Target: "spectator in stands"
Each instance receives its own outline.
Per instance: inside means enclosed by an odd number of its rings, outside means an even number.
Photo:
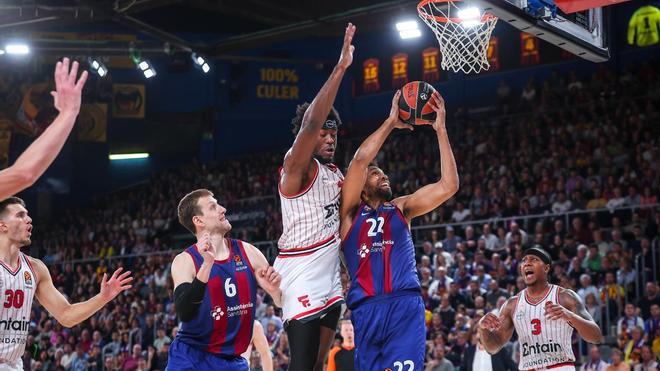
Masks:
[[[464,207],[463,203],[459,201],[456,205],[456,209],[452,214],[452,221],[458,223],[465,221],[469,219],[471,214],[470,209]]]
[[[496,304],[501,297],[508,298],[509,296],[508,292],[499,286],[497,280],[490,280],[488,290],[485,296],[486,301],[491,308],[497,308]]]
[[[631,369],[627,363],[623,361],[623,353],[617,348],[612,349],[611,359],[612,363],[608,365],[605,371],[630,371]]]
[[[587,274],[580,275],[580,282],[581,288],[577,292],[578,296],[585,302],[588,294],[592,294],[597,297],[599,297],[598,289],[592,284],[591,276]]]
[[[631,335],[628,339],[619,343],[624,352],[625,357],[624,358],[625,362],[631,365],[638,363],[641,359],[641,349],[645,344],[643,337],[643,327],[633,327]],[[625,340],[627,332],[622,332],[624,333],[620,333]]]
[[[627,303],[625,306],[624,314],[617,323],[617,333],[620,334],[626,333],[629,335],[631,335],[633,329],[638,327],[644,329],[644,322],[642,318],[636,315],[636,310],[635,305],[631,303]]]
[[[602,258],[599,252],[597,245],[593,244],[589,246],[587,258],[585,260],[583,264],[584,267],[593,274],[601,271],[601,260]]]
[[[614,193],[612,197],[610,198],[606,204],[606,208],[613,209],[621,207],[625,205],[625,200],[622,196],[621,188],[617,186],[617,187],[614,188]]]
[[[641,348],[641,358],[640,362],[634,365],[633,371],[658,371],[658,363],[655,359],[655,357],[649,346],[646,345]]]
[[[428,356],[425,371],[454,371],[455,369],[453,365],[449,360],[445,358],[445,351],[444,346],[434,346]]]
[[[660,329],[660,306],[657,304],[653,304],[650,311],[650,315],[644,323],[644,329],[649,338],[650,342],[653,342],[656,335],[658,329]]]
[[[572,205],[571,201],[566,198],[566,194],[562,191],[558,192],[557,200],[552,204],[552,212],[556,214],[562,213],[566,213],[572,209]]]
[[[601,359],[600,351],[598,345],[592,344],[589,348],[589,360],[580,367],[580,371],[605,371],[609,364]]]
[[[592,197],[588,202],[586,206],[587,209],[598,209],[605,208],[607,204],[607,200],[602,196],[602,192],[600,188],[596,187],[593,191],[593,195]]]
[[[282,331],[283,327],[283,323],[281,318],[275,315],[275,309],[273,305],[268,305],[266,309],[266,314],[260,321],[263,327],[267,329],[270,322],[275,325],[275,331],[278,333]]]
[[[644,296],[638,301],[638,306],[641,312],[641,316],[644,318],[649,318],[651,314],[651,305],[660,305],[660,296],[658,293],[658,286],[656,282],[651,282],[646,283]]]
[[[161,328],[158,328],[157,333],[156,339],[153,342],[153,346],[155,347],[156,351],[160,352],[163,347],[167,344],[167,345],[171,344],[172,340],[172,339],[167,336],[165,332],[165,329]]]
[[[499,352],[494,355],[490,355],[483,347],[479,341],[479,335],[478,331],[473,331],[471,336],[472,340],[470,345],[466,350],[463,359],[461,370],[470,371],[488,370],[499,371],[514,371],[518,369],[517,365],[512,361],[509,350],[504,346]]]
[[[446,238],[442,241],[442,245],[444,250],[451,254],[456,251],[457,244],[463,241],[461,237],[456,236],[453,226],[446,226]]]
[[[437,295],[439,300],[439,297],[445,294],[449,289],[451,282],[453,282],[453,279],[447,276],[447,272],[445,266],[441,266],[436,269],[435,277],[429,286],[429,296],[433,297]]]
[[[79,343],[76,347],[76,351],[70,366],[70,371],[86,371],[88,366],[88,362],[89,356],[83,349],[83,345]]]
[[[134,371],[138,369],[139,362],[141,358],[142,349],[140,344],[134,344],[132,350],[132,351],[128,357],[126,357],[122,365],[124,371]]]

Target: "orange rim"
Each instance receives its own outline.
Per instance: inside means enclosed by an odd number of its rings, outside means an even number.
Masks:
[[[463,0],[421,0],[417,6],[418,14],[425,19],[434,20],[438,22],[446,23],[450,22],[455,23],[461,23],[464,21],[461,19],[452,17],[450,18],[432,15],[431,15],[424,11],[421,11],[421,9],[431,3],[442,3],[459,2]],[[480,19],[480,23],[485,23],[493,19],[497,19],[497,17],[489,13],[484,13]]]

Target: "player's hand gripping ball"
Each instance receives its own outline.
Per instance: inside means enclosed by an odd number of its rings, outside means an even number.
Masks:
[[[436,113],[431,106],[427,104],[435,90],[430,84],[423,81],[414,81],[407,84],[402,88],[399,100],[399,117],[402,122],[412,125],[430,124],[436,120]]]

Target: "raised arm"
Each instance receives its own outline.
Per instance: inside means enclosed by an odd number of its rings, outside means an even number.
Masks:
[[[54,96],[55,106],[59,113],[53,122],[19,157],[12,166],[0,172],[0,200],[5,199],[32,185],[39,178],[58,155],[72,129],[80,109],[82,90],[88,75],[85,70],[76,83],[79,62],[74,62],[69,72],[69,58],[64,58],[63,62],[57,62],[54,74],[56,90],[50,93]]]
[[[444,100],[438,92],[434,92],[431,99],[428,102],[436,112],[436,119],[432,125],[436,132],[437,136],[441,159],[440,163],[441,173],[441,179],[434,183],[422,187],[410,195],[400,197],[393,201],[402,211],[409,221],[418,216],[428,213],[443,203],[457,192],[459,187],[459,181],[455,159],[450,145],[445,125],[445,111]]]
[[[546,303],[545,307],[547,319],[554,320],[562,319],[567,321],[570,326],[576,329],[579,334],[585,341],[596,344],[600,344],[603,339],[601,330],[590,315],[580,297],[573,291],[569,289],[565,289],[561,288],[559,295],[559,305],[551,302]]]
[[[346,29],[340,58],[327,81],[322,87],[304,114],[302,124],[290,151],[285,157],[280,185],[282,191],[287,194],[293,194],[299,191],[309,169],[319,134],[330,112],[345,72],[352,62],[354,47],[351,43],[357,27],[349,23]]]
[[[261,251],[254,246],[246,242],[242,242],[246,253],[254,271],[257,282],[273,299],[274,304],[279,307],[282,306],[280,285],[281,281],[281,276],[275,271],[273,267],[269,265],[267,260]]]
[[[512,318],[518,296],[514,296],[507,300],[500,310],[499,317],[490,312],[484,316],[479,322],[478,326],[479,336],[479,340],[489,354],[493,355],[499,352],[506,343],[511,339],[514,329]]]
[[[37,289],[35,294],[38,300],[55,319],[65,327],[72,327],[85,320],[102,308],[106,304],[112,300],[123,291],[131,288],[130,282],[134,279],[130,275],[130,270],[122,273],[122,267],[118,268],[112,275],[108,281],[106,273],[103,277],[99,294],[86,301],[74,304],[70,304],[63,294],[55,288],[50,274],[48,269],[42,261],[34,258],[29,258],[32,263],[37,275]]]
[[[411,125],[407,125],[400,121],[398,117],[398,102],[401,92],[397,91],[392,100],[391,110],[389,116],[375,132],[365,139],[356,152],[350,164],[343,182],[342,188],[340,209],[341,233],[341,237],[344,238],[352,222],[354,216],[360,203],[362,190],[366,181],[369,164],[373,161],[386,139],[394,128],[404,128],[410,130],[414,129]]]

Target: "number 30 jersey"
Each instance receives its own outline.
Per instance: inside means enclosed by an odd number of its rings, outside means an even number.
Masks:
[[[386,296],[408,291],[420,292],[420,282],[417,275],[415,265],[415,251],[408,223],[398,207],[391,203],[385,203],[376,210],[361,202],[348,234],[342,242],[342,248],[351,281],[351,286],[347,296],[348,307],[352,309],[367,299]]]
[[[187,322],[183,322],[180,330],[177,335],[177,339],[194,348],[217,355],[234,356],[240,356],[247,348],[251,342],[255,312],[257,284],[254,272],[241,241],[227,238],[227,244],[230,248],[230,253],[227,259],[215,261],[210,274],[203,300],[200,306],[196,317]],[[204,261],[195,244],[185,250],[192,258],[197,272]]]
[[[26,255],[19,253],[18,267],[14,270],[0,260],[0,291],[2,297],[2,307],[0,307],[0,363],[14,364],[23,356],[30,327],[30,317],[33,299],[37,286],[37,277],[33,268]]]

